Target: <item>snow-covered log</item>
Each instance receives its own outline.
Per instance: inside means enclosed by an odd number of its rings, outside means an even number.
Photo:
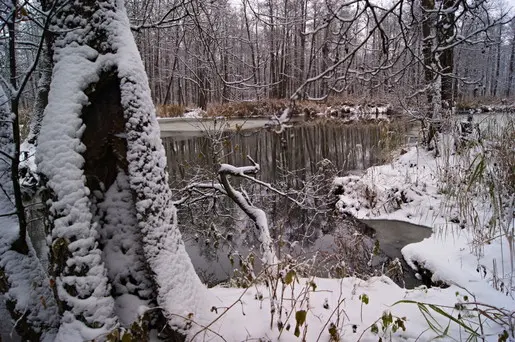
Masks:
[[[251,158],[248,159],[254,164],[250,166],[237,167],[232,165],[226,164],[221,164],[219,171],[220,182],[221,182],[227,195],[252,219],[259,231],[258,237],[261,244],[262,256],[262,261],[264,265],[272,266],[278,262],[275,252],[274,245],[271,237],[266,214],[263,210],[253,205],[248,197],[241,192],[235,189],[229,182],[229,176],[243,177],[244,175],[251,174],[256,174],[260,168],[259,164],[255,163]]]
[[[13,163],[18,162],[15,157],[15,140],[13,134],[13,117],[9,105],[9,99],[0,86],[0,294],[1,306],[5,305],[10,313],[18,334],[26,340],[37,341],[52,341],[59,325],[57,307],[51,288],[51,284],[44,270],[39,261],[27,235],[23,237],[20,234],[20,227],[17,214],[19,210],[24,210],[15,205],[14,194],[15,190],[14,183],[18,181],[16,173],[13,173]]]

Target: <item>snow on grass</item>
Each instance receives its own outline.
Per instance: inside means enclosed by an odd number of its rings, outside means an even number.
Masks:
[[[278,308],[272,324],[270,317],[270,299],[267,287],[263,285],[242,289],[215,287],[210,291],[218,300],[217,311],[220,316],[219,320],[209,327],[227,341],[259,340],[264,341],[301,341],[303,336],[305,341],[330,341],[330,328],[333,323],[337,333],[343,341],[377,341],[380,336],[384,340],[405,341],[428,341],[436,338],[438,334],[430,329],[418,304],[410,302],[424,303],[436,326],[440,326],[442,331],[449,325],[448,333],[458,340],[462,337],[466,339],[466,328],[450,323],[450,319],[434,311],[429,305],[435,305],[458,318],[459,311],[453,306],[473,300],[465,290],[452,286],[447,289],[422,287],[418,289],[408,290],[399,287],[388,277],[375,277],[366,281],[349,277],[341,279],[302,278],[289,285],[284,285],[285,291],[281,298],[282,286],[277,290],[278,298],[276,302],[284,308],[281,319],[278,315]],[[483,330],[488,340],[497,340],[497,333],[503,332],[501,328],[494,324],[486,324]],[[296,316],[298,311],[306,311],[306,323],[299,326],[300,336],[295,336]],[[383,314],[386,320],[391,313],[393,322],[383,329]],[[405,327],[405,332],[401,327],[394,332],[394,322],[400,319]],[[470,310],[462,310],[460,315],[475,315]],[[370,327],[377,323],[378,333],[374,333]],[[201,334],[195,337],[200,341],[208,339]],[[213,337],[213,341],[222,341],[221,337]],[[230,305],[235,305],[226,312],[223,311]],[[498,298],[506,298],[499,293]],[[283,326],[282,333],[278,327]],[[470,325],[477,328],[475,324]]]
[[[440,207],[443,203],[444,197],[438,190],[438,169],[437,161],[426,151],[413,147],[390,164],[372,167],[366,170],[362,176],[349,176],[337,178],[334,183],[343,192],[337,205],[341,211],[349,213],[360,219],[393,219],[431,227],[443,227],[447,225],[446,216]]]
[[[432,227],[433,235],[422,242],[406,246],[402,252],[408,263],[414,267],[414,261],[433,272],[433,280],[440,280],[447,283],[455,283],[474,292],[488,293],[495,291],[488,283],[494,281],[493,263],[495,258],[499,269],[508,266],[501,263],[509,261],[509,252],[507,246],[502,247],[502,239],[493,239],[487,243],[478,244],[478,231],[464,220],[456,205],[451,202],[445,193],[447,185],[442,183],[442,177],[451,173],[445,173],[446,164],[457,168],[457,155],[450,154],[435,158],[427,151],[413,147],[390,164],[369,168],[362,177],[350,176],[337,179],[335,183],[342,193],[338,205],[341,210],[363,219],[394,219]],[[487,203],[480,200],[471,199],[478,216],[479,225],[484,226],[492,216],[492,210]]]

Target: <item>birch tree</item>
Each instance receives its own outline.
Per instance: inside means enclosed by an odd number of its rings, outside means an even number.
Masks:
[[[36,66],[35,62],[22,71],[18,71],[17,48],[17,39],[19,22],[17,13],[23,9],[16,1],[2,3],[2,12],[8,32],[7,36],[9,81],[0,77],[0,250],[0,280],[1,306],[5,305],[10,314],[15,329],[22,338],[29,340],[37,340],[52,341],[57,331],[58,324],[57,305],[50,286],[51,282],[37,257],[27,232],[27,218],[22,198],[19,173],[20,147],[20,123],[19,108],[21,96]],[[36,45],[36,54],[40,56],[44,41],[42,37]]]
[[[50,281],[37,257],[20,217],[24,217],[24,207],[17,203],[15,197],[20,196],[19,189],[16,154],[17,144],[14,133],[15,116],[10,107],[10,99],[0,86],[0,233],[0,294],[1,306],[5,305],[10,314],[19,335],[28,340],[53,341],[59,324],[56,303],[49,285]]]

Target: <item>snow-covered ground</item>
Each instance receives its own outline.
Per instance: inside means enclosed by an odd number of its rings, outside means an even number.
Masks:
[[[470,224],[464,221],[442,190],[441,173],[445,165],[453,165],[454,154],[443,153],[438,159],[422,148],[410,147],[389,164],[369,168],[360,176],[352,175],[335,180],[341,193],[338,205],[340,210],[364,219],[378,218],[405,221],[434,228],[431,237],[405,247],[402,252],[408,263],[414,267],[416,263],[433,273],[432,280],[451,285],[445,289],[436,287],[408,290],[400,288],[387,277],[377,277],[366,281],[355,278],[333,279],[300,279],[293,281],[283,274],[284,286],[280,280],[276,290],[271,290],[272,286],[259,285],[246,289],[215,287],[209,291],[218,302],[215,312],[220,318],[210,326],[212,340],[241,341],[338,341],[368,341],[387,340],[428,341],[444,334],[443,340],[466,340],[471,336],[490,341],[503,341],[504,330],[511,336],[504,341],[513,341],[513,328],[515,324],[515,302],[512,292],[507,289],[511,275],[508,266],[509,255],[508,248],[500,238],[495,238],[478,247],[477,236]],[[478,200],[475,209],[482,224],[491,217],[490,207]],[[272,318],[270,307],[272,302],[274,313]],[[203,341],[202,334],[195,337]],[[297,332],[299,337],[294,333],[300,320]]]

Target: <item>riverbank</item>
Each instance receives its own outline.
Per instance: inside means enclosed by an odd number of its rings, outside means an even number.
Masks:
[[[174,105],[158,105],[157,110],[158,116],[162,117],[209,118],[219,117],[234,118],[269,118],[275,115],[280,116],[286,108],[290,108],[293,117],[313,117],[319,115],[333,113],[334,116],[336,111],[342,111],[347,113],[354,112],[365,112],[375,113],[377,107],[381,112],[383,107],[387,109],[390,115],[401,112],[388,104],[388,101],[380,100],[371,101],[343,99],[334,99],[326,101],[297,101],[293,104],[290,100],[284,99],[268,99],[257,101],[245,101],[209,104],[206,111],[200,108]]]
[[[394,105],[390,102],[385,100],[365,101],[347,99],[343,100],[334,99],[330,101],[317,102],[313,101],[298,101],[293,104],[288,100],[244,101],[209,105],[207,111],[200,108],[175,105],[157,105],[159,119],[173,118],[194,119],[225,118],[230,120],[237,119],[247,120],[252,119],[271,119],[278,118],[288,107],[290,111],[290,118],[298,120],[311,120],[322,117],[329,118],[338,118],[344,121],[354,122],[362,120],[372,121],[377,120],[390,120],[394,118],[401,117],[409,113],[418,112],[419,107],[408,110]],[[452,110],[455,115],[462,115],[488,113],[515,113],[515,104],[505,100],[496,102],[488,101],[464,101],[456,103]]]
[[[422,267],[430,271],[434,282],[441,281],[448,284],[454,284],[475,293],[496,293],[491,285],[494,276],[493,265],[495,258],[500,268],[502,260],[506,261],[510,260],[506,246],[502,255],[502,239],[495,239],[482,246],[481,259],[473,253],[479,247],[474,245],[477,241],[473,227],[467,227],[467,223],[462,221],[458,207],[449,202],[439,178],[444,162],[443,157],[437,158],[422,148],[412,147],[390,164],[368,168],[362,176],[348,176],[337,179],[334,184],[343,192],[337,205],[341,211],[362,219],[383,219],[403,221],[434,228],[432,236],[424,241],[406,246],[402,251],[404,257],[413,268]],[[481,222],[487,222],[491,214],[484,206],[478,203],[477,210],[482,213]],[[482,272],[476,271],[480,265]]]
[[[387,122],[400,118],[389,113],[389,107],[357,107],[344,106],[336,108],[329,107],[323,112],[309,112],[305,113],[291,112],[285,109],[281,112],[258,116],[209,116],[204,112],[198,109],[195,109],[180,116],[174,117],[159,117],[158,121],[160,125],[162,137],[188,135],[198,135],[203,132],[216,130],[229,131],[237,131],[264,128],[268,128],[272,129],[283,124],[299,124],[307,121],[326,120],[330,120],[342,124],[383,122]]]

